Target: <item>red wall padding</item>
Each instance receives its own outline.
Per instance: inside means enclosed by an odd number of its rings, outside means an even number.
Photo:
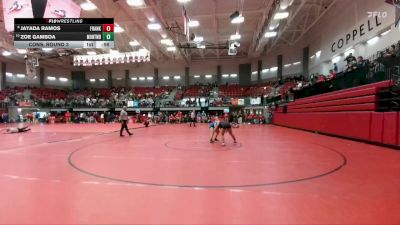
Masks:
[[[305,113],[275,114],[273,120],[274,124],[312,131],[316,131],[324,133],[374,142],[384,144],[396,146],[400,146],[400,114],[396,112],[381,113],[375,112],[334,112],[322,113]]]
[[[384,113],[371,112],[371,136],[370,141],[378,143],[382,143],[383,141],[383,123]]]
[[[383,123],[384,124],[383,131],[383,143],[386,144],[393,145],[397,145],[398,129],[398,120],[397,122],[398,117],[398,113],[396,112],[386,112],[382,114],[384,114]]]

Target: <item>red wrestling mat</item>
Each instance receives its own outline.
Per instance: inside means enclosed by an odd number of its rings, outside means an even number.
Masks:
[[[243,126],[232,130],[240,143],[234,144],[229,135],[225,135],[227,146],[223,147],[219,143],[209,144],[210,132],[205,124],[195,128],[184,125],[166,125],[144,128],[139,124],[132,130],[135,136],[119,138],[119,124],[80,124],[75,125],[59,125],[33,126],[32,131],[24,134],[1,135],[0,164],[0,223],[11,224],[169,224],[328,224],[336,223],[349,224],[400,224],[400,178],[400,152],[386,148],[274,126]]]

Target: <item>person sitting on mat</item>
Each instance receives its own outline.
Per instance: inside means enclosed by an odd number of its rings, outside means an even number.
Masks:
[[[124,135],[122,133],[124,129],[126,130],[130,137],[133,134],[131,133],[130,133],[128,128],[127,125],[128,119],[127,108],[128,107],[124,106],[120,113],[120,117],[119,118],[121,122],[120,136],[123,137]]]
[[[26,132],[30,130],[32,130],[26,125],[21,125],[23,126],[13,127],[2,129],[5,131],[3,132],[9,134],[14,133],[19,133]]]
[[[222,121],[216,126],[215,131],[216,133],[216,137],[218,137],[219,131],[221,128],[222,130],[221,134],[222,146],[225,146],[225,140],[224,135],[227,130],[228,132],[233,139],[235,144],[236,142],[237,144],[236,138],[233,133],[232,131],[232,127],[230,123],[229,122],[225,120],[226,121]]]

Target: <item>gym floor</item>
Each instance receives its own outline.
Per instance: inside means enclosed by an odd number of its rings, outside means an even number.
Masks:
[[[230,135],[225,135],[227,146],[223,147],[219,143],[209,144],[210,132],[206,124],[199,124],[195,128],[185,124],[177,125],[161,125],[144,128],[140,125],[129,124],[134,136],[118,137],[119,124],[57,124],[53,125],[33,125],[31,132],[15,134],[0,134],[0,223],[5,224],[400,224],[400,151],[388,148],[271,125],[245,125],[233,130],[239,142],[234,145]]]

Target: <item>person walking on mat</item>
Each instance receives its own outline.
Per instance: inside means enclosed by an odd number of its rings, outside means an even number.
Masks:
[[[122,133],[124,129],[126,130],[130,137],[133,134],[131,133],[130,133],[127,125],[128,119],[128,115],[126,106],[124,106],[120,113],[120,119],[121,123],[120,136],[123,137],[124,135]]]

